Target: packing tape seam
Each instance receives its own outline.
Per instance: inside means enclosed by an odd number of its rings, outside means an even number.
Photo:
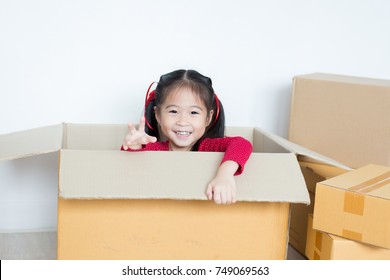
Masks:
[[[368,193],[375,190],[380,188],[388,184],[390,184],[390,177],[373,184],[372,185],[360,190],[361,193]]]
[[[343,229],[342,232],[342,237],[349,239],[355,240],[358,241],[362,241],[362,233],[358,232],[345,229]]]
[[[386,181],[390,179],[390,171],[389,171],[382,174],[358,184],[347,189],[354,191],[360,191],[364,189],[372,187],[374,185],[379,184],[383,181]]]

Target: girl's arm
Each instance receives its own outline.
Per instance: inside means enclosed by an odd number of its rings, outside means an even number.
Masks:
[[[236,185],[234,175],[239,168],[239,164],[234,161],[229,160],[222,163],[219,168],[216,176],[209,184],[206,191],[206,194],[209,200],[213,199],[215,203],[220,204],[228,204],[236,202]]]
[[[251,143],[246,139],[237,135],[236,137],[211,138],[204,139],[201,143],[199,147],[199,151],[214,152],[225,152],[222,162],[223,163],[230,160],[236,162],[239,166],[236,171],[234,175],[240,175],[244,171],[244,167],[252,152],[253,148]]]
[[[208,199],[212,199],[217,203],[228,204],[236,202],[236,186],[234,176],[241,174],[244,169],[244,167],[252,152],[252,146],[249,141],[241,137],[227,137],[223,138],[212,138],[206,139],[201,143],[199,151],[210,151],[225,152],[222,162],[214,179],[208,185],[206,192]]]

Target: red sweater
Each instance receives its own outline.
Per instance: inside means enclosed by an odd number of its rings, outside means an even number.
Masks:
[[[198,151],[203,152],[225,152],[224,156],[222,160],[221,164],[226,161],[231,160],[238,163],[239,167],[234,175],[238,175],[243,172],[245,164],[249,158],[252,151],[252,145],[249,141],[244,138],[236,136],[238,137],[211,138],[207,138],[201,141]],[[128,149],[127,151],[131,152],[142,151],[169,151],[169,145],[168,140],[164,142],[159,142],[151,143],[144,145],[141,149],[137,150]],[[121,150],[124,150],[122,146]]]

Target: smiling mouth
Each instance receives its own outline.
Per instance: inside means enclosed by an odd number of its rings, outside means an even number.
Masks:
[[[178,135],[184,136],[188,136],[188,135],[192,134],[192,132],[186,131],[176,131],[175,133]]]

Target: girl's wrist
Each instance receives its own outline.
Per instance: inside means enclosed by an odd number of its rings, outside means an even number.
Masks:
[[[229,175],[234,176],[234,175],[239,167],[238,163],[237,163],[233,161],[230,160],[223,162],[220,166],[218,170],[218,175]]]

